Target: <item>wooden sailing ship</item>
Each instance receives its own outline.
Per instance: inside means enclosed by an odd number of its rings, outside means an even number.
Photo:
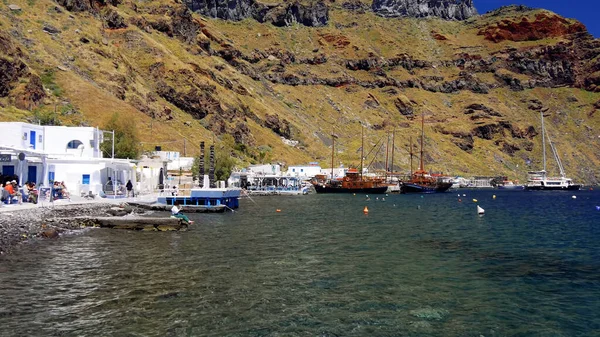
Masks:
[[[447,191],[452,185],[452,183],[448,181],[444,181],[442,177],[435,177],[428,173],[424,168],[423,154],[424,126],[424,113],[422,119],[422,132],[420,142],[420,164],[419,169],[413,172],[412,165],[412,159],[413,155],[412,150],[412,141],[410,142],[411,170],[412,173],[410,179],[401,183],[400,188],[400,193],[404,194],[407,193],[438,193]]]

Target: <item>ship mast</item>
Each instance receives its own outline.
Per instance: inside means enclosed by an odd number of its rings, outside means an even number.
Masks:
[[[410,173],[412,176],[413,172],[413,157],[414,153],[413,152],[412,141],[412,137],[409,137],[409,146],[410,164]]]
[[[335,139],[334,128],[332,128],[332,149],[331,170],[331,179],[329,180],[333,181],[334,175],[334,157]]]
[[[392,145],[391,162],[391,175],[390,173],[391,179],[393,179],[394,165],[394,157],[395,139],[395,128],[392,133]]]
[[[387,182],[388,173],[389,169],[388,162],[389,146],[390,140],[389,132],[388,131],[387,138],[386,151],[385,168],[385,181]]]
[[[361,158],[360,171],[361,183],[363,180],[363,165],[364,147],[364,128],[361,123]]]
[[[542,135],[543,155],[543,167],[544,175],[546,172],[546,152],[545,139],[544,120],[543,112],[540,112],[541,114]]]
[[[419,170],[422,171],[424,171],[423,157],[423,149],[424,131],[424,114],[423,112],[422,119],[422,131],[420,147],[420,166]]]

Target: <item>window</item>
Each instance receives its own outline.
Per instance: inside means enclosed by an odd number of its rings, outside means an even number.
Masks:
[[[82,184],[87,185],[91,184],[90,183],[90,175],[88,174],[83,174],[82,177]]]
[[[39,134],[38,141],[40,143],[41,143],[43,139],[41,134],[40,136]]]
[[[300,172],[304,172],[304,170],[302,169],[300,169]]]
[[[77,149],[80,145],[84,145],[83,144],[81,141],[77,140],[71,140],[67,145],[67,149]]]
[[[28,136],[27,132],[24,132],[23,135],[23,140],[27,140],[27,134]]]

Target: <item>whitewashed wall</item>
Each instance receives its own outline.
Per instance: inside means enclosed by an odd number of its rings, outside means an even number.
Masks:
[[[286,173],[288,176],[309,178],[313,177],[321,172],[321,167],[319,166],[289,166]]]

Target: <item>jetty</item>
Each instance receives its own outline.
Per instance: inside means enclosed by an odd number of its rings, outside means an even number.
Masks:
[[[143,231],[184,231],[188,228],[187,224],[178,218],[164,217],[159,218],[143,217],[78,217],[73,219],[76,222],[81,226],[86,227],[95,227],[117,229],[121,229]]]
[[[183,205],[183,199],[179,201],[182,203],[178,207],[182,212],[187,213],[221,213],[225,212],[228,208],[225,204],[219,205]],[[152,204],[137,203],[133,202],[129,202],[130,206],[136,207],[147,210],[158,211],[171,211],[172,205],[160,204],[156,203]]]

